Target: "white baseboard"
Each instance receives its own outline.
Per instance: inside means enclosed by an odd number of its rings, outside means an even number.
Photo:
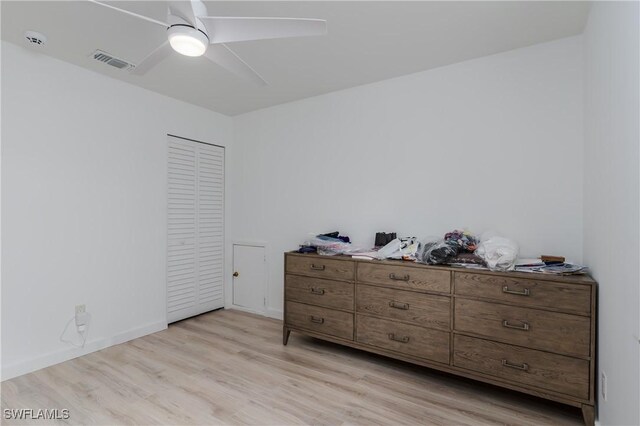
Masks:
[[[226,306],[226,310],[227,309],[237,310],[250,313],[267,317],[282,320],[283,318],[283,312],[278,310],[274,310],[269,308],[263,311],[259,311],[231,304],[232,305]]]
[[[2,381],[22,375],[90,353],[115,345],[119,344],[150,334],[163,330],[167,328],[166,322],[157,322],[134,328],[110,337],[96,339],[87,342],[84,348],[78,348],[72,347],[66,348],[26,360],[11,364],[2,366],[1,377]]]
[[[276,319],[283,320],[284,314],[282,310],[276,310],[269,308],[268,308],[265,316]]]

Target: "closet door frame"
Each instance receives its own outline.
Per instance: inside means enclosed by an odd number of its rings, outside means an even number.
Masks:
[[[167,209],[165,217],[166,221],[166,255],[165,259],[166,263],[165,296],[165,311],[168,324],[213,310],[223,308],[226,303],[226,281],[225,276],[226,266],[225,262],[226,256],[225,225],[226,185],[226,150],[224,146],[183,137],[167,133],[166,150],[167,155],[165,164],[167,168],[166,171],[166,201],[165,205]],[[220,260],[222,269],[221,274],[222,279],[221,286],[222,292],[219,305],[208,308],[202,311],[200,307],[198,298],[200,282],[199,267],[195,267],[194,283],[196,296],[195,305],[189,308],[183,308],[181,316],[171,315],[169,311],[169,266],[170,243],[169,232],[169,225],[170,221],[169,217],[170,185],[170,168],[169,163],[172,138],[188,143],[200,144],[222,149],[222,209],[221,213],[222,223],[221,247]],[[199,231],[199,217],[200,213],[199,208],[199,155],[196,151],[194,158],[195,200],[195,234],[194,239],[195,249],[194,260],[198,266],[200,260],[200,251],[198,235]]]

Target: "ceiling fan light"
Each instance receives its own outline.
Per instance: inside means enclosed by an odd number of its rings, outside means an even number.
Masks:
[[[168,37],[171,47],[177,52],[183,55],[193,57],[202,56],[206,51],[209,41],[206,35],[199,31],[191,27],[182,25],[174,25],[168,29]]]

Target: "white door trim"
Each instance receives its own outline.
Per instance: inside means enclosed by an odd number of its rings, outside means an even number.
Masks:
[[[165,298],[167,322],[174,322],[188,317],[224,307],[225,295],[224,275],[225,271],[225,255],[224,251],[225,231],[225,195],[226,191],[225,154],[226,148],[222,146],[167,134],[167,151],[166,229],[167,254],[166,261],[166,287]],[[184,159],[184,153],[175,154],[174,172],[177,174],[174,191],[177,195],[176,210],[185,209],[180,205],[193,205],[194,217],[193,237],[184,236],[193,239],[194,253],[193,291],[195,302],[189,306],[190,291],[186,286],[189,282],[189,266],[177,263],[178,279],[178,285],[185,287],[174,294],[183,308],[178,309],[173,305],[174,310],[170,311],[171,306],[170,291],[170,261],[171,247],[171,178],[172,168],[171,163],[171,149],[184,150],[193,153],[193,191],[184,187],[190,185],[188,173],[184,171],[191,172],[189,158]],[[222,209],[220,213],[212,212],[212,208],[200,209],[200,205],[202,192],[208,192],[221,203]],[[212,259],[203,260],[200,256],[200,251],[203,247],[208,250],[219,238],[222,250],[219,259],[220,267],[208,263],[219,263],[215,254],[205,256]],[[187,233],[183,218],[178,216],[174,234]],[[201,228],[203,217],[213,222]],[[217,229],[202,231],[202,228],[220,227],[220,234],[216,234]],[[190,212],[177,211],[173,214],[189,216]],[[203,275],[199,274],[202,265],[208,267]],[[221,192],[216,186],[221,179],[222,183]],[[204,274],[209,281],[203,285]],[[174,235],[174,242],[181,239]],[[185,203],[189,199],[193,199],[193,203]],[[219,278],[222,282],[220,286],[216,282]],[[181,258],[176,261],[186,263]],[[185,191],[184,197],[179,191]],[[217,159],[206,158],[213,156]]]

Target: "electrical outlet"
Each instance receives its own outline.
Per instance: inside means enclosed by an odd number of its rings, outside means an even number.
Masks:
[[[86,305],[76,305],[75,310],[75,320],[76,326],[79,332],[85,331],[88,320],[88,315],[86,312]]]
[[[606,402],[607,400],[607,376],[605,372],[601,372],[601,379],[600,384],[602,400]]]

